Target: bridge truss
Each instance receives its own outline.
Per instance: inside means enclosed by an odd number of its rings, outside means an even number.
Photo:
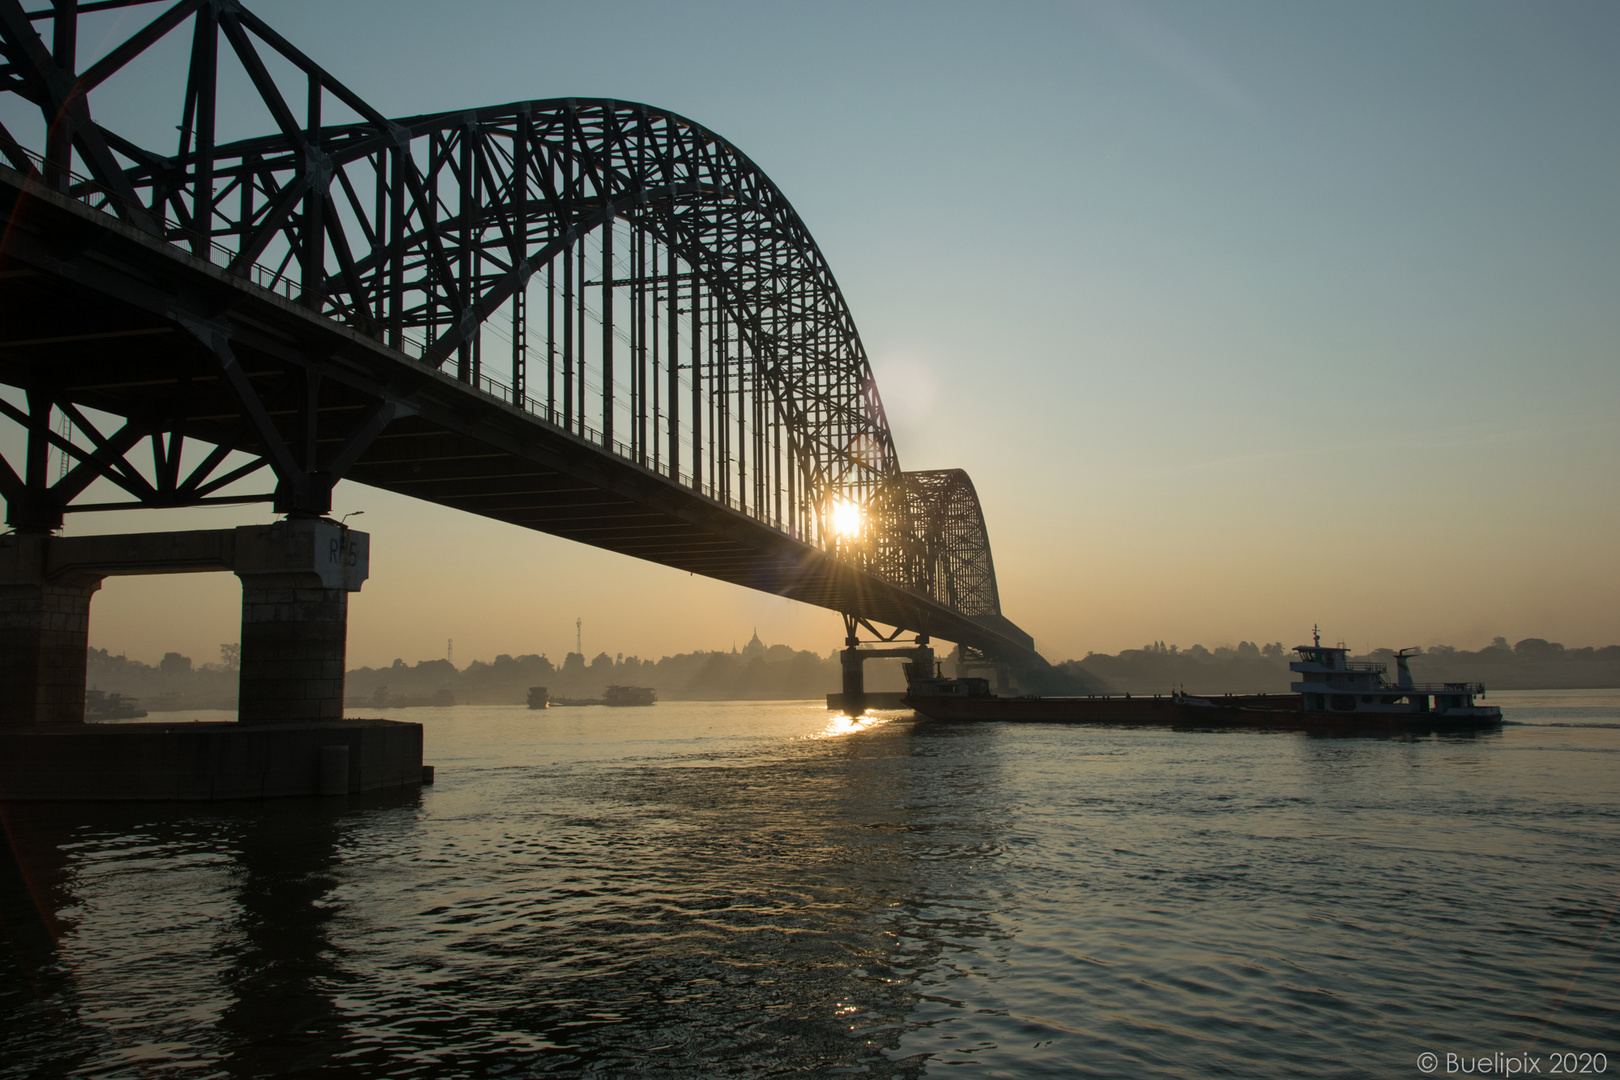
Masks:
[[[234,0],[56,0],[34,11],[0,0],[0,102],[27,106],[0,111],[0,158],[43,188],[122,220],[124,231],[182,249],[227,280],[318,317],[538,424],[953,612],[979,619],[1021,646],[1029,639],[1002,618],[987,535],[974,486],[961,471],[903,473],[856,325],[816,242],[780,190],[741,151],[694,121],[651,106],[607,100],[531,101],[391,120]],[[424,382],[398,377],[363,384],[290,348],[244,353],[248,333],[226,326],[233,301],[180,296],[144,325],[100,328],[87,313],[81,333],[0,341],[0,377],[23,393],[0,398],[0,414],[28,433],[21,471],[0,461],[0,487],[14,528],[51,529],[76,510],[272,499],[284,513],[325,514],[333,483],[345,476],[593,542],[513,510],[509,492],[457,491],[441,469],[413,490],[424,458],[390,451],[427,407],[413,397]],[[85,357],[72,379],[50,360],[67,340],[105,335],[131,356],[132,335],[178,332],[200,347],[206,363],[177,361],[162,393],[139,393],[120,382],[117,355]],[[183,42],[189,59],[173,123],[120,134],[94,120],[91,105]],[[240,131],[243,102],[221,100],[221,86],[246,83],[273,132]],[[85,501],[96,479],[124,491],[128,502]],[[275,490],[242,494],[243,485],[269,473]]]

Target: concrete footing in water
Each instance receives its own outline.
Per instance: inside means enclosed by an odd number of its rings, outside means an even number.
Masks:
[[[210,800],[346,794],[432,782],[422,763],[422,729],[420,724],[342,718],[348,598],[369,576],[369,537],[326,519],[289,519],[268,525],[221,530],[72,537],[28,533],[0,536],[0,800]],[[239,723],[85,723],[86,654],[91,597],[109,575],[234,571],[243,588]]]
[[[196,723],[95,723],[0,730],[0,800],[219,800],[311,795],[338,795],[432,783],[432,770],[422,765],[422,725],[373,719],[280,724]]]
[[[902,691],[866,691],[856,696],[848,697],[841,693],[830,693],[826,695],[828,710],[854,714],[868,709],[891,710],[904,708],[902,701],[906,692]]]

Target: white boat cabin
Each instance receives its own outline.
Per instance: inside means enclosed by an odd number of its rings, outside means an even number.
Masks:
[[[1408,659],[1416,650],[1403,649],[1396,653],[1397,675],[1394,685],[1388,681],[1386,663],[1349,661],[1346,646],[1321,646],[1319,632],[1313,634],[1313,645],[1294,648],[1299,658],[1288,665],[1299,677],[1289,688],[1302,695],[1302,708],[1307,711],[1350,713],[1385,713],[1459,715],[1498,714],[1496,707],[1475,705],[1474,697],[1485,693],[1482,683],[1417,683],[1412,680]]]

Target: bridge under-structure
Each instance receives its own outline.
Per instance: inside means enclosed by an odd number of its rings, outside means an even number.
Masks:
[[[1052,670],[1001,611],[987,531],[974,485],[963,471],[903,472],[855,323],[813,238],[781,192],[741,151],[694,121],[648,105],[593,99],[531,101],[396,119],[378,111],[235,0],[57,0],[36,11],[0,0],[0,412],[18,461],[0,461],[0,492],[12,532],[0,548],[0,726],[81,723],[88,598],[106,574],[234,569],[244,581],[241,719],[289,720],[339,716],[347,595],[363,581],[366,538],[330,520],[332,486],[343,478],[841,612],[854,649],[862,627],[885,639],[913,633],[921,662],[933,637],[1035,678]],[[208,558],[156,557],[167,533],[90,565],[56,537],[68,514],[258,502],[281,514],[274,568],[252,537],[175,540],[217,552]],[[119,132],[97,121],[91,109],[172,56],[175,41],[190,48],[177,104]]]

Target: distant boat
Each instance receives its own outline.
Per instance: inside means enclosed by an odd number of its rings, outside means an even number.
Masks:
[[[596,706],[624,707],[629,706],[650,706],[656,702],[656,692],[651,688],[613,685],[606,688],[603,698],[587,699],[576,699],[564,697],[549,697],[549,706],[554,707],[573,707]],[[533,690],[531,690],[531,708],[539,707],[533,704]]]
[[[541,686],[528,688],[527,701],[527,708],[532,709],[545,709],[549,707],[550,701],[547,687]]]
[[[650,706],[656,702],[656,692],[651,688],[613,685],[608,687],[602,703],[611,707],[640,706]]]
[[[149,715],[145,709],[139,708],[135,699],[125,697],[120,693],[86,689],[85,721],[98,721],[141,718]]]
[[[427,695],[394,694],[389,692],[387,687],[379,687],[368,704],[372,708],[400,709],[422,707],[450,707],[456,704],[453,692],[449,687],[442,687]]]

